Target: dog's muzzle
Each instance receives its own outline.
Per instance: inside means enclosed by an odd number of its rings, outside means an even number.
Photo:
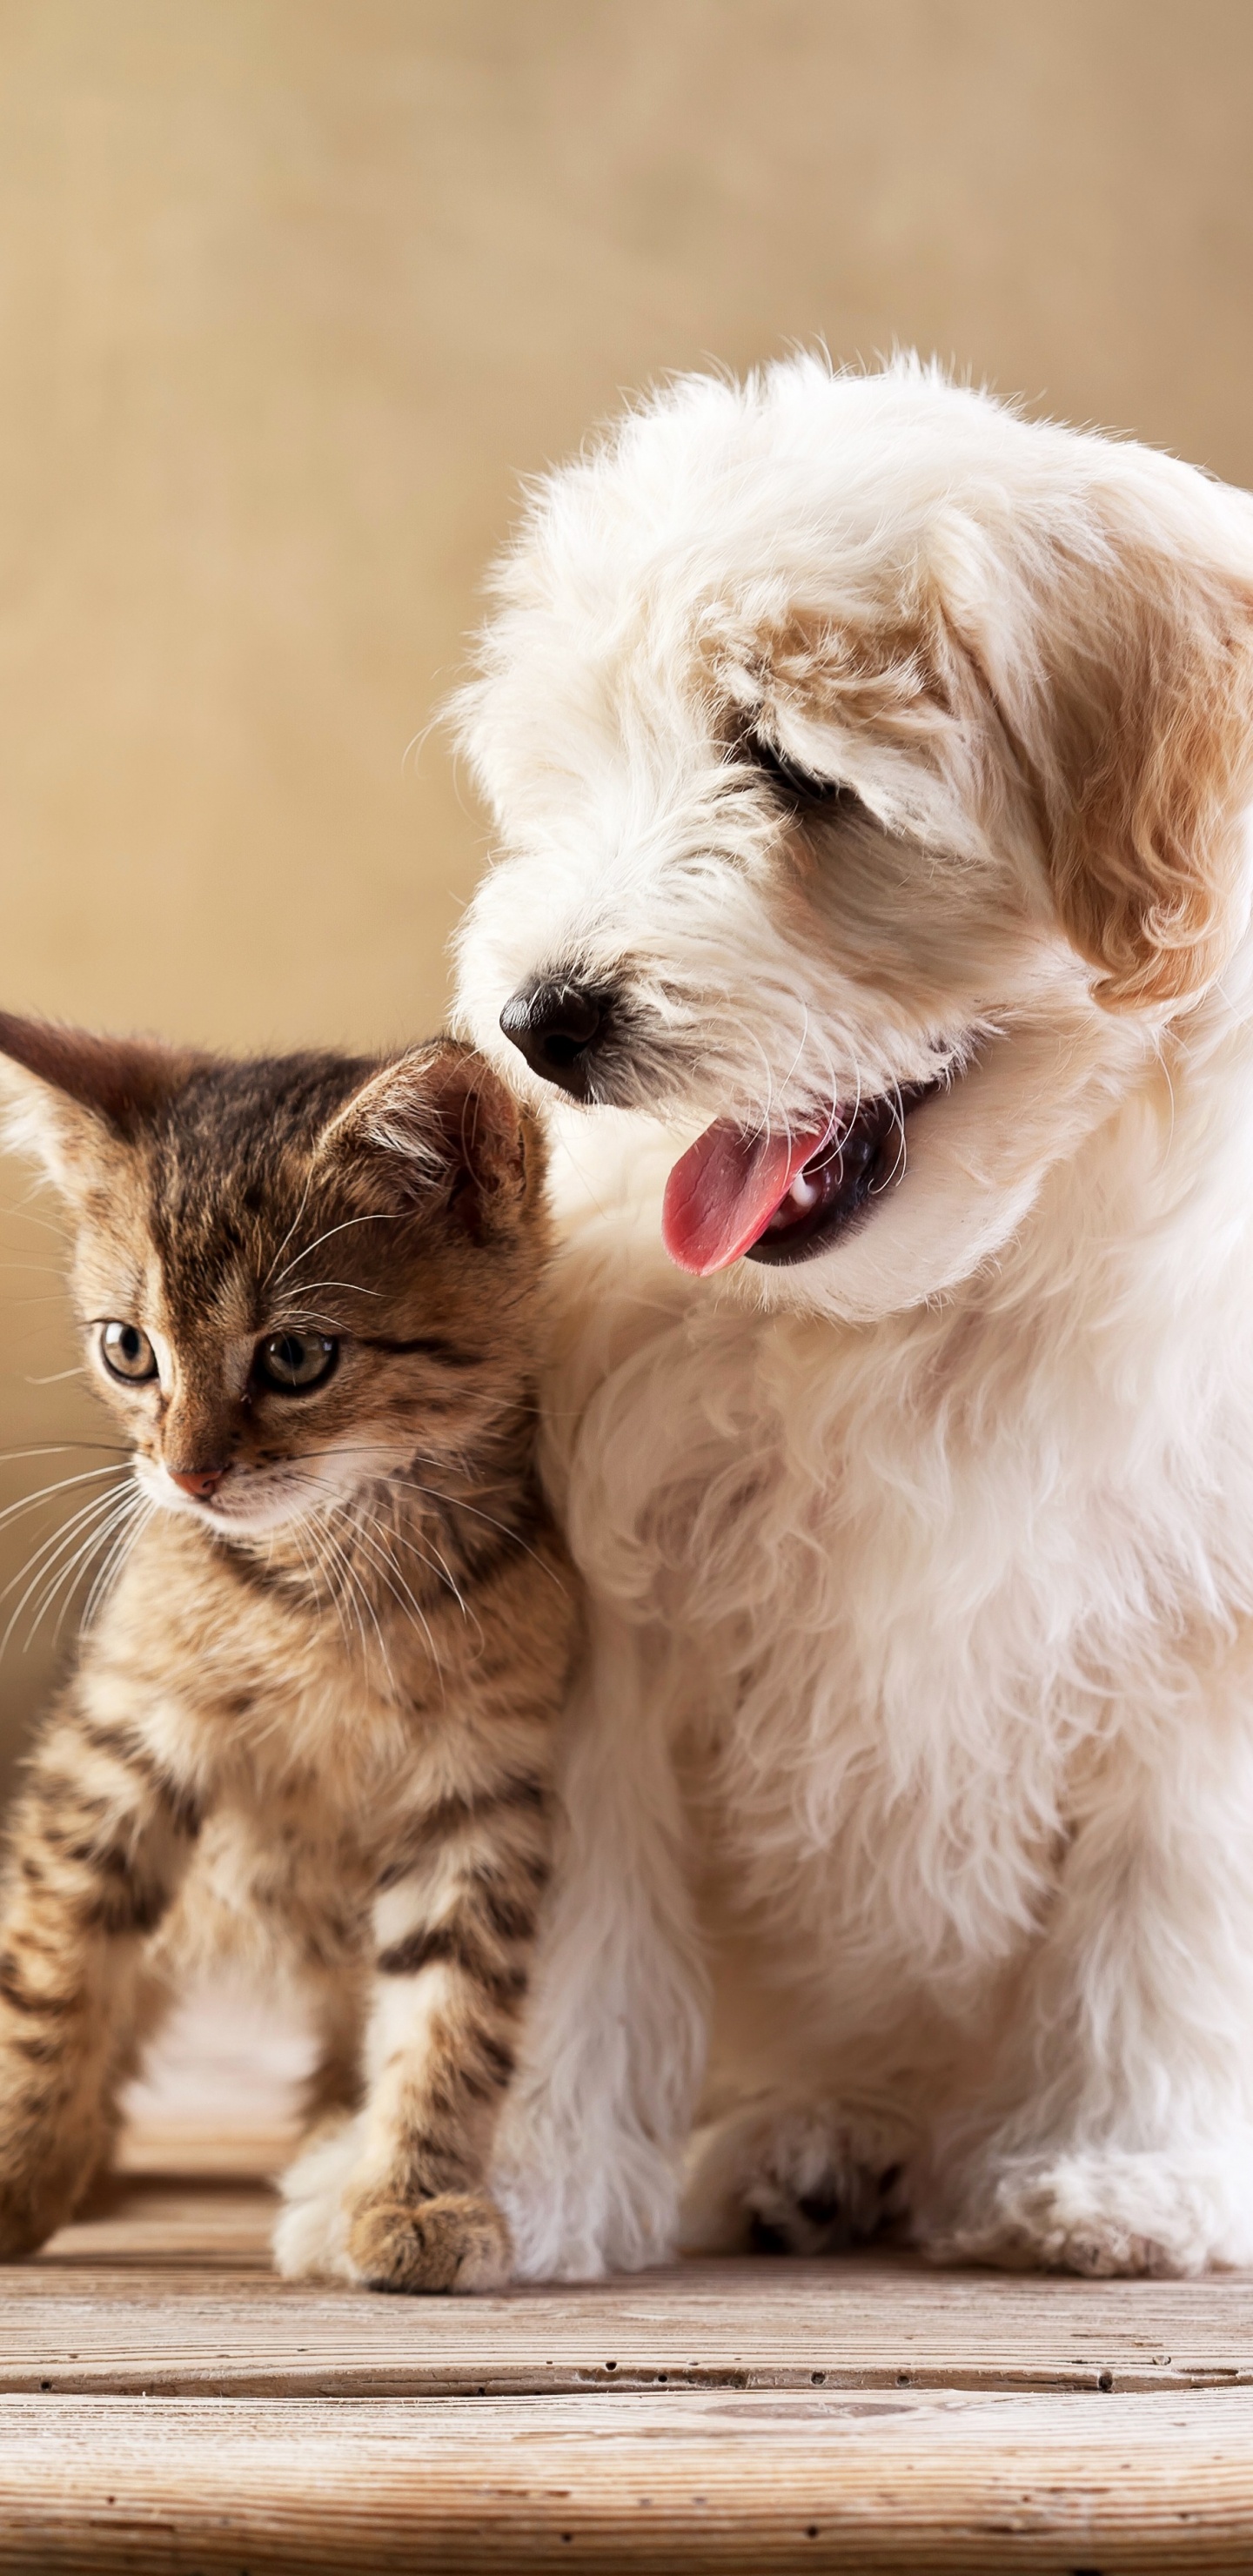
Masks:
[[[593,1097],[592,1073],[595,1056],[608,1035],[611,1018],[611,996],[565,979],[551,979],[513,993],[500,1014],[499,1027],[537,1075],[583,1102]]]

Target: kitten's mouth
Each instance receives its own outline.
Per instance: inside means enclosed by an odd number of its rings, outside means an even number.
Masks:
[[[268,1536],[292,1520],[300,1518],[305,1507],[286,1484],[250,1490],[233,1466],[224,1471],[219,1482],[210,1492],[195,1492],[179,1487],[159,1470],[140,1477],[149,1498],[177,1517],[190,1518],[219,1537]]]
[[[672,1168],[665,1194],[661,1227],[666,1250],[678,1266],[698,1276],[710,1276],[741,1258],[782,1266],[814,1258],[861,1219],[902,1178],[906,1163],[906,1127],[910,1112],[948,1086],[947,1073],[930,1082],[904,1086],[858,1105],[850,1115],[835,1103],[823,1125],[795,1135],[746,1130],[729,1121],[714,1121]]]

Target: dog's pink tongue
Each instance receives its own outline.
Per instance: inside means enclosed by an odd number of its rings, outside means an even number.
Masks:
[[[666,1250],[677,1266],[703,1277],[730,1265],[756,1242],[822,1138],[811,1134],[793,1139],[779,1133],[748,1133],[725,1120],[713,1123],[685,1153],[670,1173],[663,1204],[662,1233]]]

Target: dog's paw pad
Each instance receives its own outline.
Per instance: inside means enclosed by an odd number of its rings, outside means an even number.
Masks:
[[[799,2193],[791,2188],[787,2177],[767,2172],[747,2189],[745,2204],[751,2250],[758,2252],[809,2256],[839,2252],[872,2239],[896,2214],[903,2168],[900,2162],[881,2170],[842,2157],[817,2187]]]

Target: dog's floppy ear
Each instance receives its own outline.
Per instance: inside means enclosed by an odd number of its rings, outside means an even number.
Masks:
[[[1179,1004],[1199,994],[1219,971],[1242,924],[1245,901],[1238,817],[1253,792],[1253,585],[1127,509],[1103,493],[1090,543],[1060,540],[1038,590],[1037,668],[1022,688],[996,693],[1039,807],[1051,886],[1061,921],[1076,949],[1099,971],[1094,997],[1109,1010]]]

